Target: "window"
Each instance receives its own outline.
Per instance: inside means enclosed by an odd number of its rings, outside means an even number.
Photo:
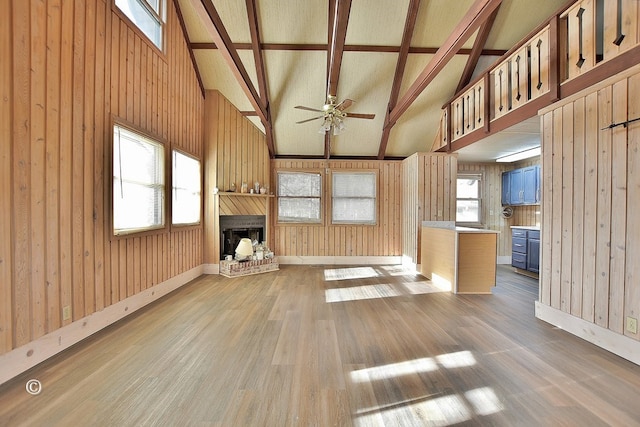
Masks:
[[[172,155],[172,218],[172,224],[176,225],[193,224],[199,223],[201,218],[201,168],[199,160],[175,150],[173,150]]]
[[[322,177],[320,173],[286,172],[277,172],[278,222],[290,222],[321,223],[321,203]]]
[[[115,0],[115,4],[161,51],[162,49],[163,28],[164,14],[164,5],[166,0]]]
[[[352,173],[334,172],[332,184],[332,223],[337,224],[376,224],[376,187],[377,177],[375,173],[371,172],[362,172]]]
[[[477,174],[471,174],[463,175],[459,174],[457,180],[457,201],[456,222],[471,224],[480,224],[482,220],[481,213],[481,175]]]
[[[119,235],[142,231],[157,229],[164,227],[165,185],[164,160],[164,148],[162,144],[147,137],[119,125],[114,125],[113,152],[113,226],[115,235]]]

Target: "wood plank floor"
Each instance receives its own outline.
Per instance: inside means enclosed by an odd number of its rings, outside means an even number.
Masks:
[[[494,295],[458,296],[441,291],[427,281],[398,267],[356,267],[282,266],[280,271],[241,278],[203,277],[0,387],[0,426],[42,425],[53,426],[416,426],[429,425],[554,426],[640,425],[640,367],[534,318],[533,302],[537,297],[537,282],[500,267]],[[25,383],[32,378],[42,382],[42,392],[34,397],[25,392]]]

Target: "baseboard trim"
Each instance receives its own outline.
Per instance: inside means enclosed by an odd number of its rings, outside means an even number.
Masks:
[[[289,264],[293,265],[297,264],[314,265],[402,265],[402,256],[277,256],[278,264],[285,265]]]
[[[497,264],[502,265],[507,264],[505,265],[510,265],[512,261],[512,260],[511,256],[498,256],[497,259]]]
[[[203,266],[201,265],[167,280],[126,299],[107,307],[100,311],[89,315],[13,350],[0,356],[0,385],[34,367],[40,363],[57,354],[110,325],[120,320],[177,289],[203,274]]]
[[[634,363],[640,366],[640,341],[633,339],[566,313],[536,301],[535,304],[535,316],[539,319],[551,324],[621,357]]]
[[[219,264],[204,264],[203,267],[203,274],[210,275],[214,275],[219,274]]]

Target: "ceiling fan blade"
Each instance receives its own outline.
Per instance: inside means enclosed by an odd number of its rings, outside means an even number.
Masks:
[[[350,99],[345,99],[336,106],[335,108],[341,111],[343,111],[348,108],[352,105],[354,101]]]
[[[370,114],[350,113],[345,113],[346,115],[346,117],[353,118],[369,119],[373,119],[375,118],[375,114]]]
[[[296,122],[296,124],[299,124],[311,121],[316,120],[320,118],[322,118],[325,116],[319,116],[312,118]]]
[[[310,111],[319,112],[324,112],[321,110],[312,108],[303,106],[295,106],[294,108]]]

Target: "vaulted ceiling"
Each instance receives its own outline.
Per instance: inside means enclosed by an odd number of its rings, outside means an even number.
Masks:
[[[416,152],[429,151],[436,135],[443,105],[479,73],[487,69],[503,54],[562,6],[565,0],[384,0],[177,0],[196,66],[205,89],[219,91],[263,131],[273,157],[338,158],[404,158]],[[321,111],[328,95],[335,95],[339,102],[348,98],[355,102],[346,110],[345,131],[337,136],[317,132],[323,119],[304,121],[323,114],[294,107],[303,106]],[[486,143],[484,150],[474,150],[473,161],[491,160],[500,151],[516,151],[504,141],[493,150]],[[348,117],[349,113],[376,114],[374,119]],[[536,136],[536,127],[527,126],[527,137],[527,141]]]

